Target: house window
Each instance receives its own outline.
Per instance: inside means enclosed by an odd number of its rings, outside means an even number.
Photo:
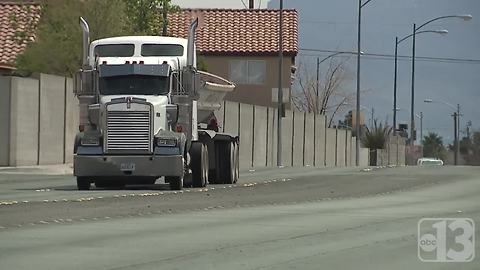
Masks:
[[[230,60],[230,80],[235,83],[240,84],[264,84],[266,75],[266,64],[264,60]]]

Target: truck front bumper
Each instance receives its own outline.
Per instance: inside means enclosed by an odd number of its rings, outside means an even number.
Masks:
[[[156,156],[110,156],[106,155],[102,156],[86,155],[74,155],[74,175],[77,176],[132,176],[153,176],[157,177],[166,176],[182,176],[184,172],[184,163],[182,155]]]

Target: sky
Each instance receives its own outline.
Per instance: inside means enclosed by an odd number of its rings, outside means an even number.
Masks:
[[[469,22],[454,18],[437,21],[425,27],[424,30],[436,30],[445,29],[450,32],[445,36],[428,33],[416,36],[416,57],[426,57],[476,60],[478,61],[417,60],[415,66],[415,113],[423,112],[423,134],[430,132],[439,133],[447,144],[453,141],[453,121],[451,116],[453,109],[441,103],[424,103],[423,100],[428,98],[453,105],[460,104],[462,114],[461,123],[461,132],[465,131],[467,121],[472,121],[472,130],[480,130],[480,0],[373,0],[362,9],[362,51],[366,53],[394,55],[395,37],[401,38],[412,33],[413,23],[421,24],[433,18],[445,15],[470,14],[474,17]],[[296,8],[299,13],[299,43],[300,51],[296,61],[311,67],[313,74],[316,57],[324,58],[330,53],[305,50],[306,49],[329,51],[356,51],[358,0],[284,0],[284,8]],[[380,58],[364,55],[361,62],[361,72],[362,106],[375,109],[375,118],[392,123],[393,99],[393,82],[394,64],[393,57]],[[398,62],[398,78],[397,82],[398,100],[397,107],[402,108],[397,113],[398,122],[409,123],[410,113],[411,69],[411,60],[403,59]],[[186,8],[245,8],[241,0],[173,0],[174,3]],[[348,80],[343,86],[347,92],[354,93],[356,89],[356,57],[349,57],[346,63]],[[411,56],[412,48],[412,39],[407,39],[399,45],[398,55]],[[264,8],[278,8],[279,0],[262,1],[256,0],[254,5]],[[420,125],[417,121],[416,126],[420,134]],[[321,66],[321,72],[327,66]],[[248,5],[248,0],[242,1]]]

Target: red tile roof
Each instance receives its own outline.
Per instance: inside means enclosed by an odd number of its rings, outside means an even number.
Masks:
[[[27,45],[27,43],[15,39],[15,31],[24,30],[28,27],[29,21],[36,25],[40,18],[40,4],[31,2],[26,2],[0,1],[0,67],[7,68],[12,68],[15,60],[18,55],[23,52]],[[12,16],[16,17],[17,27],[12,22]],[[33,35],[25,39],[30,41],[34,39]],[[29,14],[34,14],[33,18],[28,18]]]
[[[168,31],[171,36],[187,38],[188,32],[188,28],[192,18],[199,16],[200,20],[200,26],[197,30],[196,41],[197,50],[202,54],[273,54],[278,53],[278,30],[279,10],[261,9],[184,9],[175,13],[169,14],[169,22]],[[296,10],[283,10],[283,49],[285,54],[296,55],[298,51],[298,14]]]

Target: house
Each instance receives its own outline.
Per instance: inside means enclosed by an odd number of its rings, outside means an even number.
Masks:
[[[16,57],[24,51],[27,45],[27,41],[31,41],[35,38],[32,36],[28,36],[18,40],[18,34],[20,33],[28,27],[37,24],[40,18],[40,4],[29,1],[6,1],[0,0],[0,74],[10,74],[14,69],[14,64]],[[34,17],[29,17],[29,14],[34,14]]]
[[[199,17],[199,26],[196,33],[196,47],[200,61],[204,61],[207,71],[233,81],[236,85],[235,91],[228,94],[226,100],[265,106],[276,106],[274,89],[278,89],[278,49],[279,11],[268,9],[184,9],[169,15],[168,33],[172,36],[186,38],[188,34],[188,28],[193,18]],[[295,58],[298,52],[298,15],[296,10],[283,10],[283,64],[282,89],[288,89],[284,95],[290,96],[291,86],[295,63]],[[287,102],[286,108],[290,107],[290,102]]]

